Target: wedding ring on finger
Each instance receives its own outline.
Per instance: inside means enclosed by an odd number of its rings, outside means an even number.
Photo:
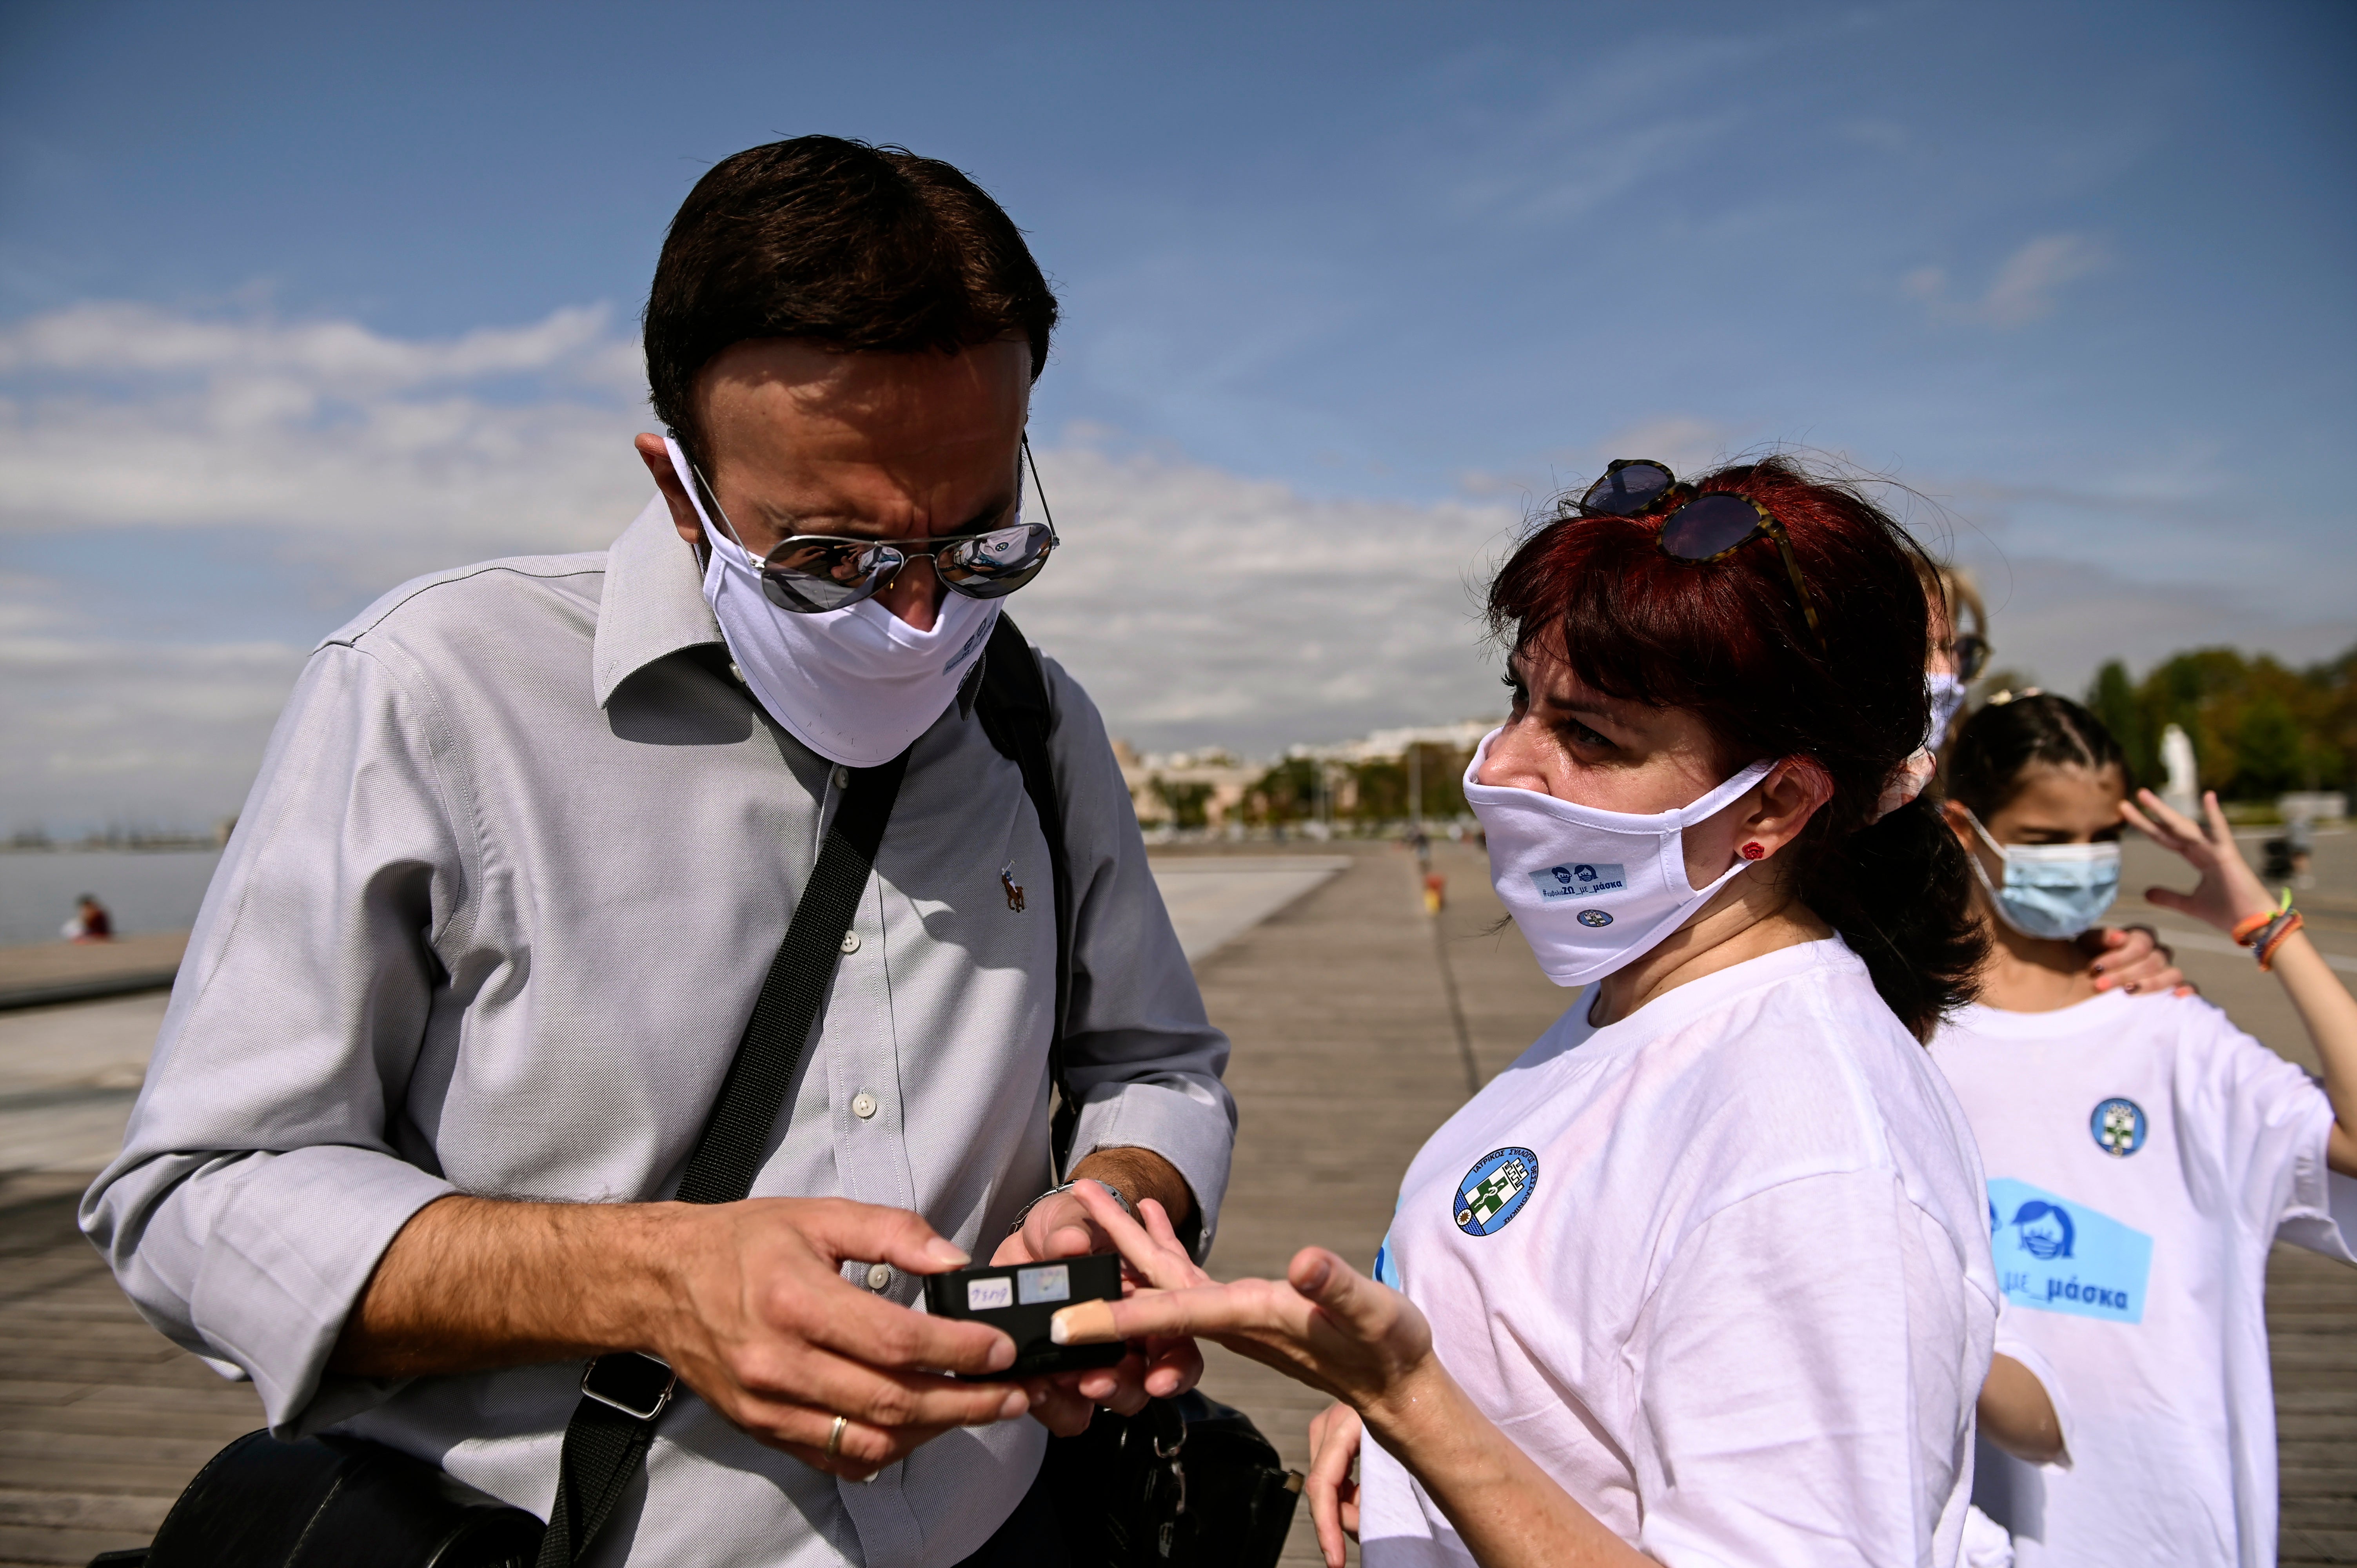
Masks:
[[[848,1418],[838,1413],[834,1418],[823,1450],[825,1456],[831,1459],[840,1456],[843,1439],[848,1425]]]

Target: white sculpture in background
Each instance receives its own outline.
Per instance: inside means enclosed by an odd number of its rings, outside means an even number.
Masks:
[[[2177,811],[2189,816],[2195,816],[2198,800],[2198,779],[2194,750],[2190,740],[2180,726],[2171,724],[2165,727],[2160,745],[2160,757],[2167,775],[2165,787],[2161,792],[2165,800]]]

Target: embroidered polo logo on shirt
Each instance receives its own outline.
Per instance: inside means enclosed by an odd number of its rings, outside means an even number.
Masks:
[[[1539,1161],[1528,1148],[1510,1147],[1493,1151],[1474,1165],[1458,1185],[1454,1218],[1457,1225],[1469,1235],[1480,1237],[1493,1234],[1512,1219],[1527,1202],[1535,1185]]]
[[[2002,1293],[2015,1305],[2133,1325],[2141,1321],[2153,1246],[2152,1238],[2088,1207],[2014,1179],[1991,1178],[1987,1185],[1995,1224],[1991,1250]]]
[[[2146,1142],[2148,1123],[2145,1112],[2131,1100],[2116,1097],[2100,1101],[2090,1117],[2090,1132],[2099,1148],[2115,1158],[2124,1158],[2136,1152]]]
[[[1012,881],[1013,862],[1009,862],[1001,870],[1001,880],[1009,910],[1019,913],[1026,909],[1026,898],[1023,887]]]

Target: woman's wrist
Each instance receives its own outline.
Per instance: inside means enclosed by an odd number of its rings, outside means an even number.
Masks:
[[[1467,1401],[1436,1355],[1427,1351],[1418,1361],[1389,1383],[1381,1394],[1357,1406],[1367,1429],[1394,1454],[1428,1451],[1435,1440],[1455,1430]]]

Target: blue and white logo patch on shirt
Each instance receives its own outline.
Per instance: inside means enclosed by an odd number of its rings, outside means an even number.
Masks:
[[[1992,1251],[2002,1292],[2016,1305],[2132,1324],[2141,1322],[2152,1251],[2152,1238],[2085,1206],[2016,1180],[1991,1177],[1988,1187],[1992,1220]]]
[[[1590,897],[1600,894],[1626,891],[1628,885],[1623,864],[1575,863],[1556,865],[1527,874],[1544,901]]]
[[[2134,1101],[2115,1096],[2101,1101],[2090,1116],[2090,1132],[2100,1149],[2115,1158],[2125,1158],[2143,1147],[2149,1126],[2145,1113]]]
[[[1493,1234],[1511,1220],[1527,1202],[1535,1186],[1539,1162],[1532,1150],[1510,1146],[1491,1152],[1474,1165],[1460,1182],[1453,1204],[1455,1223],[1467,1234],[1479,1237]]]

